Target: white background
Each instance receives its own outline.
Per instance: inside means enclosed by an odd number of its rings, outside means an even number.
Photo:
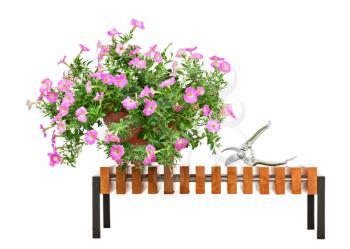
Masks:
[[[348,1],[276,1],[148,1],[1,1],[1,123],[1,161],[0,248],[133,248],[276,248],[329,248],[338,244],[338,248],[349,248],[348,226],[349,222],[348,180],[349,176],[349,129],[350,37],[349,33],[350,9]],[[48,166],[49,139],[44,139],[38,127],[42,120],[40,113],[26,110],[25,100],[37,98],[41,79],[49,77],[57,82],[64,67],[55,65],[64,54],[70,59],[79,49],[78,44],[83,43],[94,51],[97,40],[107,41],[106,31],[114,27],[122,31],[128,30],[131,18],[143,20],[147,29],[137,32],[137,41],[145,48],[156,43],[162,47],[173,41],[175,48],[197,46],[206,58],[214,54],[226,57],[236,72],[227,76],[230,82],[236,81],[235,91],[227,97],[240,117],[240,124],[235,123],[235,128],[222,127],[223,146],[239,146],[244,139],[269,120],[273,121],[272,126],[256,143],[256,156],[272,160],[298,155],[292,165],[318,166],[321,173],[327,176],[326,241],[317,240],[315,231],[306,231],[306,196],[277,196],[211,195],[197,196],[193,194],[182,196],[165,197],[161,195],[121,196],[112,195],[112,229],[102,229],[102,240],[91,240],[91,176],[98,171],[98,166],[111,164],[92,147],[86,147],[81,155],[76,169],[63,166],[52,168]],[[218,162],[215,157],[209,156],[207,148],[203,147],[190,155],[185,150],[183,163],[190,163],[193,171],[195,164],[211,165]],[[246,108],[242,116],[242,106]]]

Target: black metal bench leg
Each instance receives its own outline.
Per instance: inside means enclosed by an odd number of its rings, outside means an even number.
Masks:
[[[112,227],[110,225],[110,194],[103,194],[103,216],[104,228],[108,228]]]
[[[101,237],[100,224],[100,178],[99,176],[95,176],[93,177],[92,178],[92,228],[93,238],[99,238]]]
[[[314,230],[314,209],[315,211],[314,202],[314,195],[307,195],[307,229],[310,230]]]
[[[325,239],[325,177],[323,176],[318,176],[317,181],[317,239]]]

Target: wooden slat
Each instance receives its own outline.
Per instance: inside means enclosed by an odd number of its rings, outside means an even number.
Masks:
[[[116,193],[119,194],[125,194],[126,192],[126,169],[123,170],[120,165],[116,169]]]
[[[103,194],[109,194],[111,192],[110,175],[111,171],[111,167],[100,167],[100,193]]]
[[[230,166],[228,167],[227,168],[227,193],[230,194],[237,194],[237,168],[235,167]]]
[[[219,166],[212,166],[211,170],[212,172],[212,177],[211,181],[212,185],[212,194],[220,194],[221,192],[221,167]]]
[[[187,166],[181,166],[180,169],[180,194],[189,194],[189,167]]]
[[[279,195],[281,195],[285,194],[285,167],[276,167],[275,170],[275,193]]]
[[[203,166],[196,166],[196,194],[205,194],[205,167]]]
[[[141,170],[137,165],[132,167],[132,194],[141,194],[143,190],[142,180],[141,175]]]
[[[291,169],[291,188],[292,194],[301,194],[301,168],[299,167],[294,167],[292,168]]]
[[[313,195],[317,194],[317,167],[308,167],[307,170],[307,189],[308,195]]]
[[[166,167],[164,167],[164,194],[172,194],[174,193],[173,184],[173,175],[172,168],[168,166]]]
[[[253,192],[253,167],[243,167],[243,193],[246,194],[252,194]]]
[[[260,194],[269,194],[269,167],[259,167],[259,190]]]
[[[157,167],[155,167],[151,166],[153,167],[148,167],[148,194],[156,194],[158,193],[158,189],[157,184],[158,186],[157,175]]]

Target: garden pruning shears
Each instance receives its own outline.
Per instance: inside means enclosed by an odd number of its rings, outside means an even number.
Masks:
[[[240,160],[247,164],[253,166],[257,166],[255,165],[260,164],[270,166],[276,166],[285,164],[290,161],[294,159],[295,159],[295,157],[282,161],[268,161],[257,159],[255,157],[255,153],[252,146],[256,139],[271,126],[271,121],[269,121],[268,124],[259,129],[254,135],[245,142],[244,142],[240,148],[234,147],[229,147],[223,150],[222,152],[230,150],[237,152],[227,158],[225,162],[225,166],[227,166],[235,162]]]

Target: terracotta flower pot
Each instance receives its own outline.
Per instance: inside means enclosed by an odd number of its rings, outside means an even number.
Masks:
[[[135,127],[134,126],[130,126],[129,135],[127,139],[122,139],[121,142],[129,142],[134,145],[143,145],[147,144],[147,141],[143,139],[138,138],[139,133],[143,130],[141,126]],[[128,113],[124,111],[120,111],[116,113],[114,112],[112,112],[108,113],[103,119],[105,125],[109,125],[111,123],[118,123],[120,120],[128,115]]]

